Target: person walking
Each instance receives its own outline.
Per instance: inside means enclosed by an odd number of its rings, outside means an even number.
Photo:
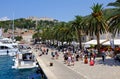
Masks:
[[[55,51],[55,56],[57,60],[59,56],[59,55],[57,51]]]
[[[64,61],[66,65],[67,63],[68,57],[68,53],[64,53]]]
[[[46,55],[48,55],[49,49],[47,47],[46,51]]]
[[[102,61],[105,62],[105,59],[106,55],[104,49],[102,52]]]
[[[55,56],[55,52],[52,51],[51,54],[53,60]]]
[[[79,54],[77,54],[76,57],[76,61],[79,61]]]
[[[68,66],[72,65],[71,64],[72,58],[71,60],[71,55],[69,55],[68,58]]]
[[[73,65],[74,67],[75,57],[73,53],[71,56],[71,65]]]
[[[84,60],[84,64],[88,64],[88,59],[87,55],[85,55]]]

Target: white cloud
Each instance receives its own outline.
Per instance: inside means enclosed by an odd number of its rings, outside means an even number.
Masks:
[[[7,17],[2,17],[1,19],[0,17],[0,21],[2,21],[11,20]]]

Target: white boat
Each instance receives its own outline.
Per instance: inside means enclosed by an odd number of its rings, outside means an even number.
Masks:
[[[13,42],[8,38],[5,39],[7,39],[6,41],[3,37],[1,40],[0,38],[0,55],[8,55],[13,56],[17,53],[15,52],[18,52],[18,44]]]
[[[37,62],[33,54],[30,50],[24,49],[21,50],[21,48],[19,54],[18,52],[15,59],[14,60],[14,66],[12,66],[12,68],[19,69],[26,69],[38,67]]]
[[[12,46],[8,44],[2,44],[0,41],[0,55],[8,55],[13,56],[17,53],[15,52],[18,52],[18,49],[13,47],[14,46]]]

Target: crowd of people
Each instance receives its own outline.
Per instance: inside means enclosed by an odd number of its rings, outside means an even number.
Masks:
[[[94,48],[90,48],[83,50],[84,49],[81,50],[79,49],[73,52],[74,51],[68,48],[67,50],[67,48],[62,51],[57,51],[59,50],[52,49],[48,47],[45,45],[41,45],[37,46],[38,48],[36,49],[38,49],[43,53],[39,55],[41,56],[42,55],[48,55],[48,52],[51,56],[51,59],[55,60],[53,59],[59,59],[59,54],[63,54],[63,57],[64,63],[68,65],[69,66],[74,66],[75,64],[75,62],[82,61],[85,63],[83,64],[89,64],[90,66],[94,66],[95,62],[96,55],[98,54],[98,50]],[[101,54],[102,61],[104,62],[105,60],[106,55],[108,55],[108,52],[106,51],[102,51]],[[50,52],[49,50],[50,49]]]
[[[72,52],[68,50],[66,50],[63,52],[64,56],[63,55],[64,59],[64,61],[67,65],[68,63],[68,66],[74,65],[74,62],[77,61],[82,61],[85,63],[83,64],[88,64],[90,61],[90,65],[94,65],[96,54],[98,52],[92,49],[88,49],[86,50],[79,50],[74,53],[70,53]]]

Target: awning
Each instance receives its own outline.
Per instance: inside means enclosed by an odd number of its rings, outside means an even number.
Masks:
[[[93,40],[89,41],[84,43],[86,45],[97,45],[97,40]],[[104,42],[105,41],[107,40],[103,39],[99,41],[101,42],[100,43]]]
[[[114,39],[114,45],[120,45],[120,39]],[[108,42],[103,43],[103,45],[110,45],[110,41],[106,41]]]

